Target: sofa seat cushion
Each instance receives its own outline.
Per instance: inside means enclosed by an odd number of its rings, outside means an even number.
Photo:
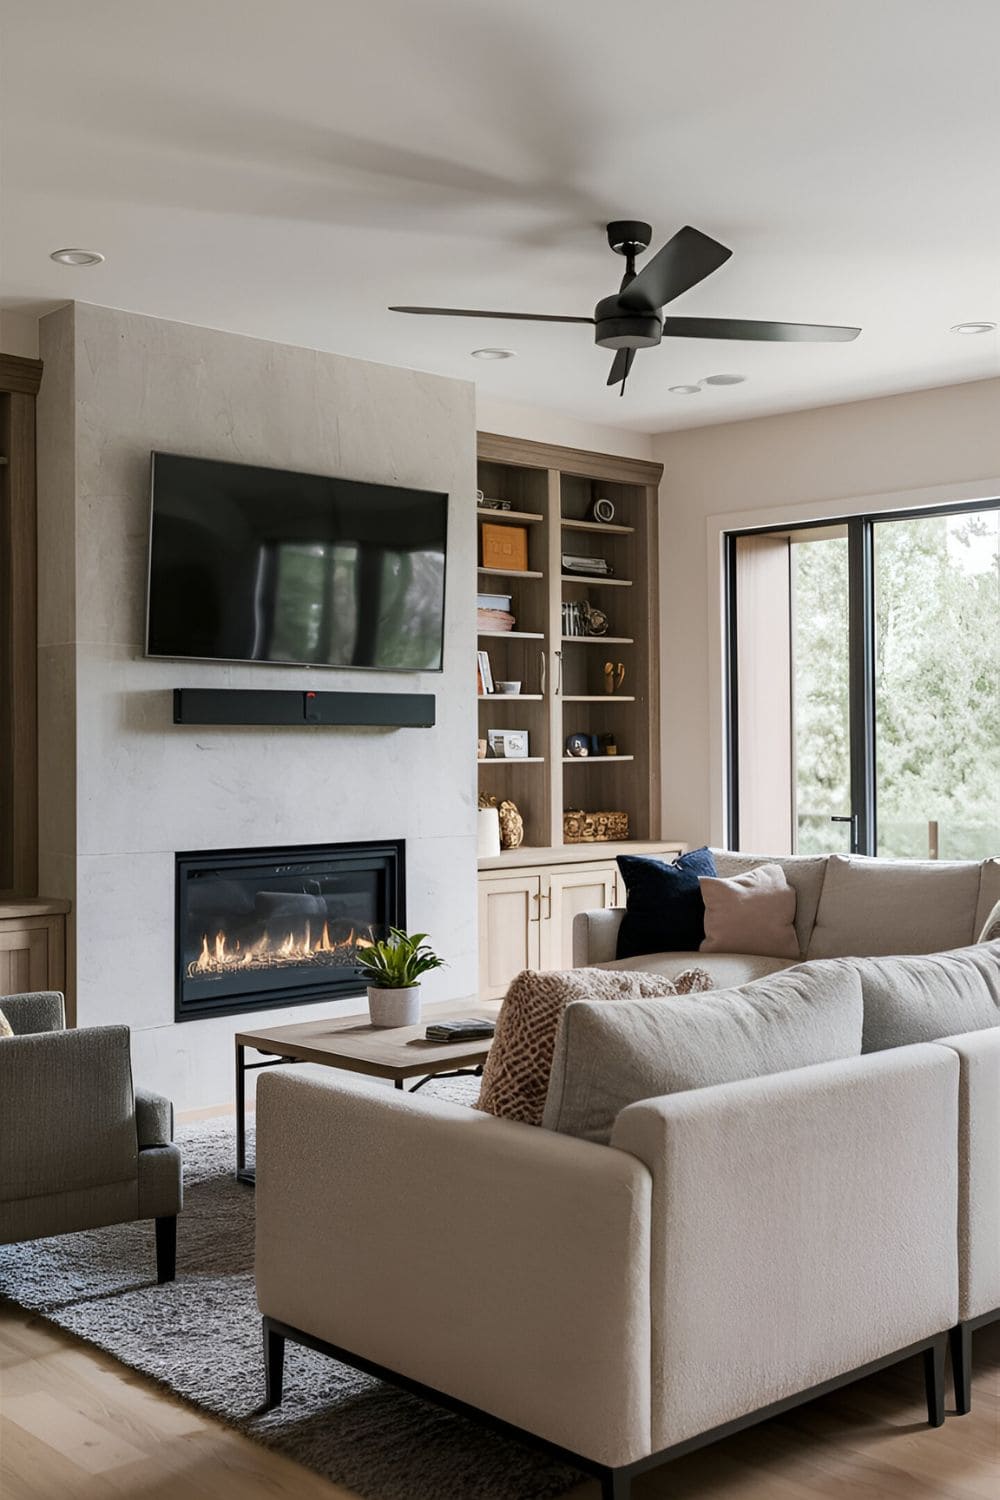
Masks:
[[[889,956],[899,954],[928,954],[959,948],[975,941],[974,923],[980,882],[980,866],[974,862],[898,861],[858,856],[830,855],[808,951],[809,959],[842,956]]]
[[[672,979],[692,967],[702,969],[710,976],[713,989],[735,987],[795,966],[795,960],[737,953],[706,953],[696,950],[687,952],[650,954],[630,959],[609,961],[593,967],[622,971],[638,970]]]
[[[713,858],[707,847],[683,853],[672,861],[646,856],[618,856],[617,863],[627,889],[626,909],[618,932],[616,957],[627,958],[647,953],[697,949],[704,938],[704,906],[698,878],[717,874]]]
[[[702,877],[699,882],[705,906],[705,937],[700,947],[701,953],[732,952],[787,958],[793,961],[799,958],[799,943],[793,922],[796,908],[796,894],[778,863],[765,863],[755,869],[727,878]]]
[[[945,953],[867,958],[852,961],[861,981],[864,1009],[863,1052],[872,1052],[1000,1026],[1000,940]]]
[[[718,876],[725,878],[741,875],[767,864],[778,864],[796,895],[796,903],[794,923],[798,940],[800,957],[806,957],[824,882],[827,860],[826,856],[773,856],[712,849]]]
[[[559,1028],[542,1124],[549,1129],[600,1143],[609,1143],[614,1122],[621,1109],[637,1101],[860,1055],[863,1014],[860,976],[849,962],[835,961],[798,965],[741,987],[660,1001],[632,1000],[616,1005],[598,1005],[583,1001],[568,1005]]]
[[[494,1040],[485,1063],[477,1108],[498,1117],[540,1126],[548,1089],[556,1032],[569,1002],[584,999],[604,1003],[644,997],[659,998],[711,987],[711,980],[703,970],[690,969],[671,978],[644,972],[623,972],[607,969],[585,968],[546,972],[524,971],[511,982],[498,1016]]]

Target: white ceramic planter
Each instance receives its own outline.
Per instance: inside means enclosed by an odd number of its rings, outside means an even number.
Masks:
[[[369,985],[367,991],[371,1025],[376,1027],[389,1028],[419,1024],[421,1014],[420,985],[405,988],[381,988]]]

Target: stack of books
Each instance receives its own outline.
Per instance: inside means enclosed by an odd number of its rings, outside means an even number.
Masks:
[[[508,631],[514,628],[515,618],[511,611],[512,595],[506,594],[479,593],[477,597],[477,630],[482,631]]]
[[[600,577],[613,577],[613,569],[605,558],[562,554],[562,568],[565,573],[572,573]]]

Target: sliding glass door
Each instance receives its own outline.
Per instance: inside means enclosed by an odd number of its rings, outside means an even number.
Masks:
[[[1000,853],[1000,505],[852,519],[839,523],[732,535],[728,552],[730,839],[733,847],[774,852],[860,852],[900,858],[979,858]]]

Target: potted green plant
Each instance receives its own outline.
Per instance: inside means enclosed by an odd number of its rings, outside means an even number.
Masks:
[[[420,979],[423,974],[444,965],[444,961],[437,956],[426,942],[427,933],[408,934],[403,930],[391,927],[387,938],[362,949],[357,958],[358,967],[367,979],[370,1020],[373,1026],[386,1028],[417,1024],[420,1019]]]

